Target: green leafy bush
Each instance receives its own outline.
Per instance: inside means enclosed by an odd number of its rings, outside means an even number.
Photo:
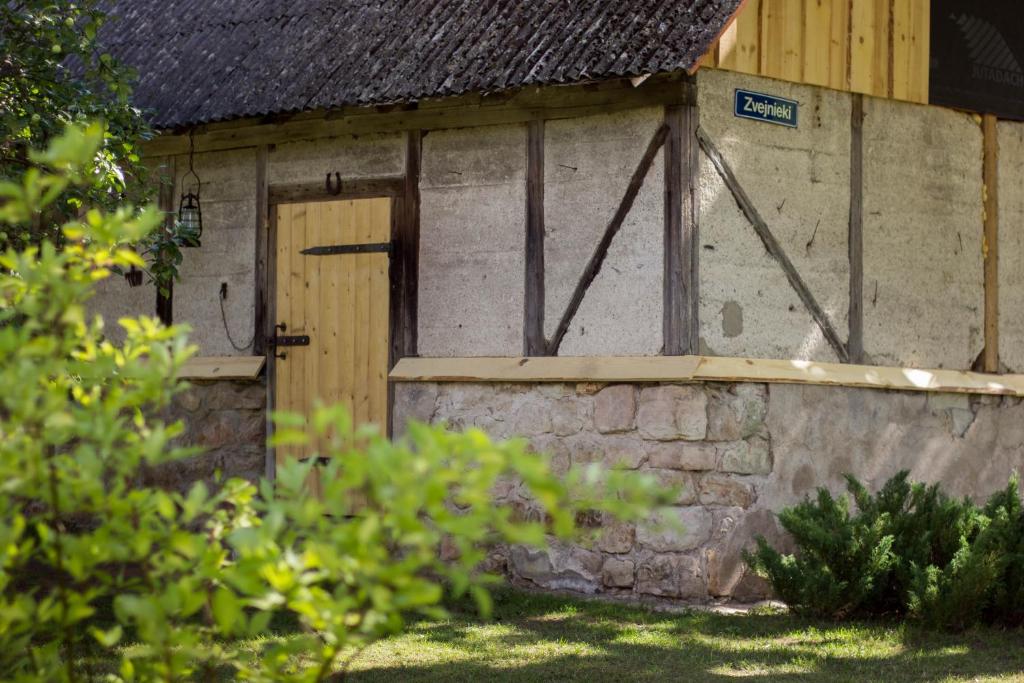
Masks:
[[[181,428],[151,419],[180,387],[173,378],[191,351],[180,328],[164,328],[151,318],[123,319],[127,341],[117,347],[103,337],[103,322],[85,312],[95,282],[117,268],[140,263],[132,248],[162,220],[156,211],[120,208],[109,214],[94,210],[62,227],[66,246],[43,245],[0,255],[0,560],[0,668],[6,679],[74,681],[100,673],[108,680],[205,680],[215,668],[246,680],[324,681],[372,641],[400,629],[407,614],[440,615],[445,592],[471,594],[486,614],[490,577],[479,569],[488,545],[496,541],[542,545],[549,536],[574,537],[577,512],[595,509],[633,519],[664,498],[650,479],[623,472],[573,471],[565,481],[553,475],[545,459],[528,453],[522,442],[493,443],[480,431],[454,434],[414,424],[406,441],[393,444],[370,429],[354,428],[341,408],[317,409],[307,431],[303,417],[281,414],[276,438],[283,444],[312,440],[316,452],[331,458],[321,475],[322,497],[308,496],[304,484],[312,474],[313,460],[281,466],[275,486],[231,480],[212,492],[200,483],[184,494],[140,486],[138,470],[192,454],[168,445]],[[36,220],[71,183],[87,182],[104,129],[69,129],[44,153],[32,154],[33,166],[18,183],[0,182],[0,225]],[[520,479],[544,514],[543,521],[521,521],[510,509],[492,504],[491,489],[507,476]],[[299,624],[301,636],[267,643],[258,655],[244,660],[226,639],[264,635],[276,615]],[[437,559],[442,540],[460,551],[452,562]]]
[[[757,550],[745,559],[756,571],[770,580],[776,593],[798,613],[827,617],[907,615],[933,626],[958,630],[982,621],[1015,624],[1024,622],[1024,521],[1016,478],[981,509],[969,500],[952,499],[937,486],[910,482],[905,470],[888,481],[874,496],[855,478],[847,475],[848,497],[834,498],[828,490],[819,488],[816,501],[806,501],[778,515],[799,549],[795,555],[782,555],[759,537]],[[857,510],[850,512],[851,499]]]

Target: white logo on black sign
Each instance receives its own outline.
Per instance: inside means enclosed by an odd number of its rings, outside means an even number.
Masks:
[[[992,23],[980,18],[964,14],[959,16],[952,16],[967,42],[972,64],[972,77],[979,79],[1017,87],[1024,87],[1024,72],[1006,40],[997,28]]]

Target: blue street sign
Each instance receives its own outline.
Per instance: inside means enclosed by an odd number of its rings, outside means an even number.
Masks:
[[[798,105],[797,101],[745,90],[735,89],[734,115],[738,117],[750,119],[796,128]]]

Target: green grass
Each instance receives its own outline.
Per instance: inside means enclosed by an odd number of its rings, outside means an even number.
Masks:
[[[902,624],[817,622],[783,614],[726,615],[702,613],[669,614],[612,604],[507,592],[497,595],[493,621],[484,624],[470,611],[457,611],[449,621],[414,623],[405,634],[373,645],[353,663],[349,681],[462,681],[481,683],[496,681],[713,681],[740,678],[767,680],[887,681],[922,680],[1024,680],[1024,632],[987,629],[953,635],[924,632]]]
[[[669,613],[611,603],[501,590],[496,593],[493,619],[482,622],[468,602],[458,603],[447,621],[413,621],[402,635],[382,641],[365,650],[352,664],[346,681],[463,681],[473,683],[505,681],[720,681],[743,679],[770,681],[1024,681],[1024,630],[977,629],[958,634],[932,633],[901,623],[819,621],[765,611],[743,615],[728,615],[703,612]],[[268,643],[294,637],[294,626],[280,622],[266,638],[223,643],[243,658],[257,656]],[[233,680],[230,669],[206,675],[204,679]],[[93,671],[107,670],[110,661],[92,661]]]

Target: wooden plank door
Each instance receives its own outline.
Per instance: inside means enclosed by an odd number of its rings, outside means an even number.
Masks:
[[[389,337],[389,257],[391,200],[387,198],[284,204],[276,206],[275,324],[285,324],[285,330],[277,329],[275,335],[309,335],[309,346],[279,346],[269,350],[278,354],[275,364],[274,408],[308,415],[318,403],[346,405],[356,424],[373,423],[385,432],[387,423],[387,380]],[[319,455],[312,446],[303,449],[279,448],[276,459]]]

